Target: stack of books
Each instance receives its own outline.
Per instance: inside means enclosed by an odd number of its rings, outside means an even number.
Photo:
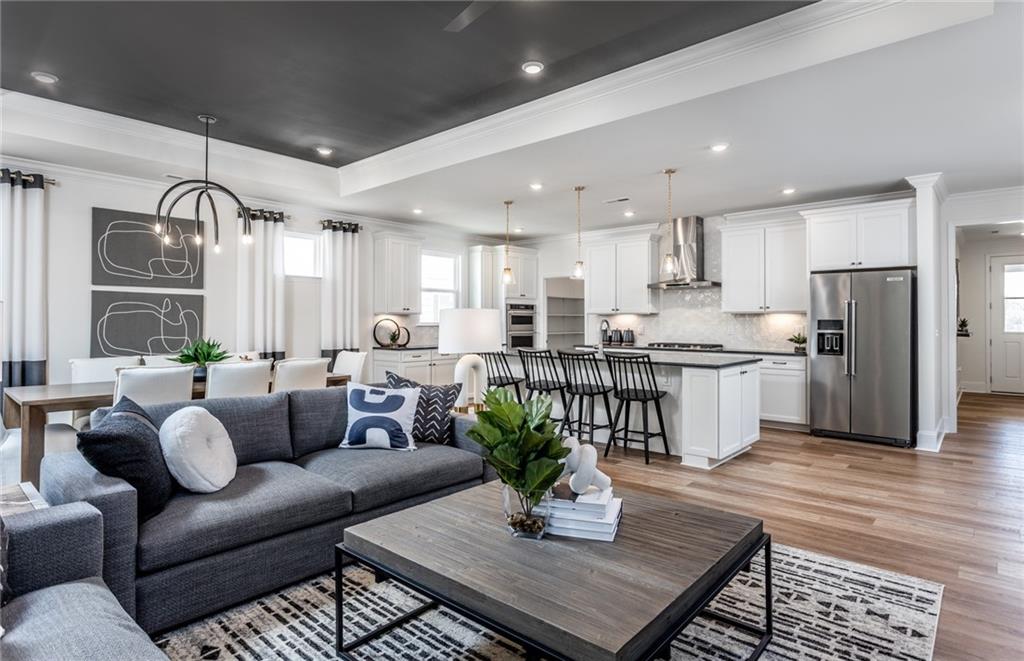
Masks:
[[[566,483],[555,486],[545,509],[543,503],[538,509],[540,513],[549,513],[548,522],[545,534],[601,541],[613,541],[616,535],[622,511],[622,499],[613,497],[612,488],[601,490],[591,486],[585,494],[575,494]]]

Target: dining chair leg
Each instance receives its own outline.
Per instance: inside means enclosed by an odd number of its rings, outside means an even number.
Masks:
[[[619,400],[611,424],[609,437],[605,449],[604,456],[607,457],[610,449],[616,442],[615,439],[615,435],[619,418],[623,407],[623,400]]]
[[[565,405],[563,417],[558,431],[559,435],[562,435],[568,425],[569,428],[569,434],[572,435],[571,414],[572,405],[574,404],[575,395],[570,394],[567,402]],[[562,395],[564,403],[565,401],[565,394],[563,390]]]
[[[594,423],[595,411],[596,397],[592,396],[589,399],[589,441],[593,446],[594,440]]]
[[[521,393],[520,386],[518,382],[513,384],[517,401],[521,406],[524,402]]]
[[[563,420],[567,418],[569,414],[569,406],[567,402],[566,393],[564,387],[558,389],[560,396],[563,409],[562,410],[562,418]]]
[[[576,426],[577,437],[580,442],[586,441],[583,437],[584,431],[584,409],[586,396],[580,394],[578,402],[578,412]]]
[[[662,436],[666,457],[670,457],[667,441],[667,433],[663,416],[660,398],[654,400],[654,403],[660,429]]]
[[[605,410],[606,421],[609,427],[609,434],[611,435],[612,410],[609,398],[608,393],[602,393],[603,398]]]
[[[644,454],[645,464],[649,464],[649,434],[648,411],[648,404],[645,400],[642,404],[642,422],[643,434]]]

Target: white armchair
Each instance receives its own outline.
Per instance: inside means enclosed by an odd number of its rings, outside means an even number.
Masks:
[[[329,363],[329,358],[294,358],[277,361],[274,370],[272,392],[307,389],[316,389],[326,387],[327,375],[327,367]]]
[[[267,394],[270,382],[272,362],[267,360],[210,364],[207,366],[206,389],[205,398],[225,397],[243,397]]]
[[[176,367],[149,367],[145,366],[121,368],[117,370],[114,392],[114,404],[126,396],[141,406],[192,400],[194,365],[180,365]]]

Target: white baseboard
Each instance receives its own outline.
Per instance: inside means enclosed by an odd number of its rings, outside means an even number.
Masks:
[[[984,393],[988,393],[989,391],[988,384],[984,382],[964,381],[960,383],[961,392]]]
[[[939,452],[946,433],[946,419],[942,418],[938,422],[936,431],[918,431],[917,436],[917,444],[916,449],[919,451],[937,453]]]

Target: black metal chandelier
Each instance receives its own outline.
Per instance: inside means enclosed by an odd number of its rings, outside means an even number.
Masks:
[[[212,214],[214,231],[214,253],[220,253],[218,215],[212,192],[222,193],[230,198],[238,207],[239,213],[243,220],[242,242],[246,244],[252,243],[252,224],[250,211],[231,190],[220,184],[209,180],[209,126],[217,121],[216,117],[203,114],[197,117],[205,126],[205,153],[204,176],[203,180],[197,179],[182,180],[171,186],[161,196],[157,205],[154,229],[166,244],[171,243],[169,228],[170,219],[174,208],[182,199],[192,193],[197,193],[194,207],[195,229],[195,241],[197,245],[203,241],[200,232],[200,212],[202,201],[206,200]],[[186,188],[176,194],[164,212],[164,203],[171,194],[182,188]]]

